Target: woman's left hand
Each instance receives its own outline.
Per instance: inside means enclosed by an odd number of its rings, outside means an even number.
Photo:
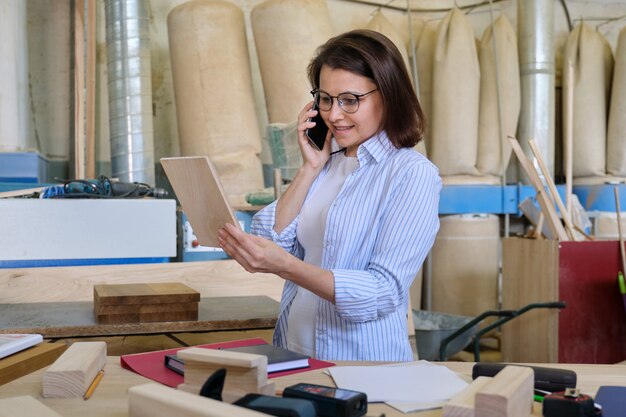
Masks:
[[[276,244],[266,239],[246,233],[231,224],[227,224],[218,231],[218,241],[221,247],[230,257],[234,259],[240,264],[249,272],[261,272],[279,274],[285,271],[289,254]]]

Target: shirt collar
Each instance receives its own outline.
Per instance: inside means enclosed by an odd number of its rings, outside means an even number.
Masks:
[[[373,136],[362,144],[357,151],[357,156],[360,162],[364,162],[368,159],[372,159],[378,163],[382,161],[396,149],[387,136],[385,131],[381,131]]]

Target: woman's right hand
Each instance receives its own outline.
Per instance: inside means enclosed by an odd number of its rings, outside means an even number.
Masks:
[[[318,110],[312,110],[313,105],[313,101],[311,101],[303,108],[298,117],[298,140],[303,159],[303,165],[319,172],[330,157],[331,137],[331,133],[329,129],[323,149],[320,151],[312,145],[306,135],[306,130],[315,126],[315,122],[309,120],[317,115]]]

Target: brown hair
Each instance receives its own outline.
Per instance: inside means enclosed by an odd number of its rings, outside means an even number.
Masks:
[[[378,32],[367,30],[354,30],[332,38],[318,48],[316,56],[312,59],[308,67],[308,77],[313,89],[319,88],[320,74],[322,66],[326,65],[333,69],[341,69],[371,79],[380,91],[383,103],[383,128],[396,148],[413,147],[423,138],[425,123],[423,112],[419,103],[402,57],[396,46],[386,37]]]

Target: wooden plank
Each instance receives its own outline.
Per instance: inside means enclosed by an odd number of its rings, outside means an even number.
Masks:
[[[40,193],[43,189],[45,187],[36,187],[34,188],[24,189],[1,192],[0,193],[0,198],[7,198],[20,197],[30,195],[34,193]]]
[[[96,178],[96,155],[95,148],[96,116],[96,46],[96,0],[85,0],[86,26],[85,49],[85,59],[86,63],[85,76],[85,142],[85,172],[87,178]]]
[[[267,368],[267,356],[225,350],[196,348],[192,348],[184,349],[177,352],[177,356],[185,361],[191,361],[209,364],[215,364],[227,366],[233,366],[247,368],[258,368],[263,367]]]
[[[560,212],[565,224],[566,232],[571,240],[576,240],[576,235],[569,212],[564,205],[556,188],[556,186],[544,161],[543,157],[534,140],[530,139],[529,144],[532,152],[535,157],[544,176],[548,189]]]
[[[199,310],[198,302],[194,302],[190,303],[179,303],[157,304],[116,305],[106,305],[104,306],[94,305],[94,313],[97,315],[122,314],[143,314],[154,313],[177,312],[190,312]]]
[[[500,371],[490,382],[475,394],[475,415],[482,417],[527,417],[532,414],[533,408],[534,378],[534,373],[532,369],[528,367],[514,366],[509,365]]]
[[[112,305],[160,304],[161,303],[185,303],[196,302],[200,300],[200,293],[186,285],[179,282],[166,282],[164,283],[150,283],[99,285],[94,285],[94,298],[99,306]]]
[[[23,396],[13,397],[0,400],[0,417],[14,417],[18,416],[27,417],[60,417],[62,416],[43,404],[30,395]]]
[[[481,376],[472,381],[472,383],[465,389],[449,400],[443,407],[443,417],[475,417],[475,395],[489,383],[493,379],[490,377],[483,377]]]
[[[171,322],[192,321],[197,321],[198,317],[198,311],[188,310],[190,311],[175,311],[169,312],[126,314],[114,314],[96,315],[96,322],[99,324],[116,324],[139,323]]]
[[[0,304],[0,333],[40,333],[46,338],[80,337],[112,335],[153,334],[182,332],[273,328],[277,320],[279,303],[265,296],[244,296],[240,297],[219,297],[203,298],[199,304],[198,321],[115,324],[100,325],[96,322],[93,312],[93,303],[87,302],[34,303],[20,304]]]
[[[567,241],[568,237],[562,225],[554,207],[546,195],[541,181],[531,161],[529,160],[520,146],[516,138],[508,135],[508,138],[513,150],[525,171],[536,191],[537,195],[537,200],[546,218],[545,219],[553,234],[561,241]]]
[[[531,303],[559,301],[558,275],[559,267],[559,246],[558,241],[512,238],[502,240],[502,308],[516,310]],[[554,363],[558,361],[558,310],[537,309],[528,312],[502,325],[502,354],[504,362]]]
[[[75,0],[73,4],[73,48],[74,52],[73,57],[74,98],[73,96],[74,123],[73,128],[74,134],[74,138],[71,155],[73,158],[71,166],[71,177],[80,179],[85,178],[85,80],[85,67],[84,63],[85,55],[85,24],[84,20],[85,0]]]
[[[266,414],[247,409],[186,392],[170,388],[159,384],[150,383],[129,388],[129,417],[152,417],[162,415],[186,417],[256,417],[267,416]]]
[[[52,363],[66,350],[67,346],[65,343],[40,343],[40,344],[9,356],[0,360],[0,385],[4,384],[25,375],[49,365]]]
[[[43,396],[47,398],[67,398],[82,397],[86,392],[99,371],[103,368],[106,362],[106,342],[76,342],[69,347],[45,372],[43,378]]]
[[[202,157],[184,157],[164,158],[160,159],[161,164],[192,227],[195,235],[201,245],[211,247],[220,247],[217,238],[217,233],[225,224],[229,223],[239,227],[239,223],[236,218],[220,182],[218,172],[209,158],[204,156]]]
[[[0,269],[0,304],[13,303],[17,304],[38,302],[93,301],[93,285],[112,284],[171,282],[181,282],[200,292],[202,297],[267,296],[280,302],[284,280],[273,274],[259,273],[251,274],[234,260],[217,260],[219,261],[113,265]]]

